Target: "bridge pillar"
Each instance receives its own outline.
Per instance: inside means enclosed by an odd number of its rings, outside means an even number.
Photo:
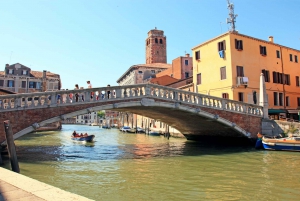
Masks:
[[[264,75],[265,74],[261,73],[260,78],[260,88],[259,105],[263,107],[263,119],[269,119],[268,116],[268,101],[267,97],[265,81]]]

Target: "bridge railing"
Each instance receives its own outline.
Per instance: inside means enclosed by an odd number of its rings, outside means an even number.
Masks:
[[[81,104],[95,102],[112,101],[118,99],[131,99],[143,97],[157,98],[196,105],[197,106],[206,107],[225,110],[250,114],[255,115],[262,116],[262,107],[257,105],[244,103],[242,102],[226,99],[211,96],[158,85],[148,84],[140,84],[136,85],[117,86],[74,90],[66,90],[46,92],[28,93],[17,94],[0,96],[0,112],[11,110],[15,110],[19,108],[51,107],[75,104]]]

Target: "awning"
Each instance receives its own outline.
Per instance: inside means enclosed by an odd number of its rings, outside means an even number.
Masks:
[[[300,111],[300,110],[288,110],[288,113],[294,113],[298,114]]]
[[[268,112],[269,114],[273,114],[286,113],[287,111],[288,110],[280,109],[269,109]]]

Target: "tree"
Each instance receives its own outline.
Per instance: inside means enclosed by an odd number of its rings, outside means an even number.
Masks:
[[[105,116],[105,111],[99,111],[98,110],[97,115],[99,118],[103,118],[104,120]]]

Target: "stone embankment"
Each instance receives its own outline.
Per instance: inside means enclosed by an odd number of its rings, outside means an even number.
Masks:
[[[0,167],[0,201],[5,200],[21,200],[40,201],[44,200],[59,201],[63,201],[67,200],[74,201],[88,201],[92,200],[60,189],[38,181],[34,179],[25,176]]]

